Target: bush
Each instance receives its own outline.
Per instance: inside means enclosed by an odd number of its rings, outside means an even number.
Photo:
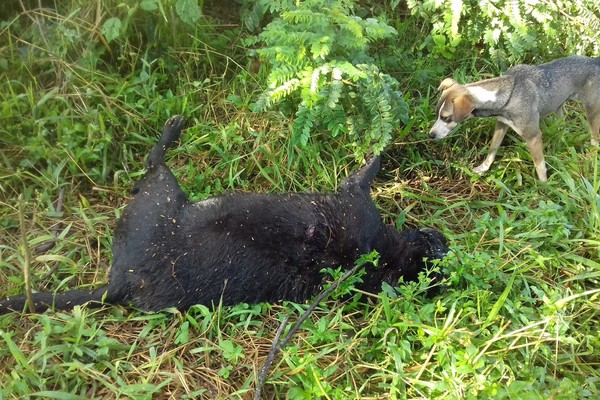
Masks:
[[[570,1],[566,0],[553,1],[543,0],[533,2],[521,0],[480,1],[476,0],[428,1],[408,0],[407,4],[411,14],[427,21],[433,21],[424,45],[430,51],[450,59],[459,46],[480,48],[482,53],[487,53],[497,63],[513,63],[536,56],[544,58],[555,58],[563,56],[567,53],[596,54],[600,53],[600,43],[597,38],[600,27],[600,4],[595,0]],[[391,5],[396,6],[401,2],[394,0]]]
[[[261,1],[246,13],[247,27],[255,27],[257,9],[271,12],[273,19],[260,34],[247,40],[247,45],[260,45],[256,52],[261,60],[269,65],[268,87],[255,104],[254,110],[263,111],[275,106],[287,114],[295,113],[293,132],[295,143],[306,145],[313,131],[325,131],[334,136],[347,135],[357,148],[357,153],[373,151],[378,154],[391,140],[393,129],[401,122],[407,122],[407,108],[397,81],[390,76],[380,71],[369,51],[369,45],[376,41],[393,37],[396,33],[395,29],[373,18],[364,19],[352,14],[354,1],[311,0],[302,2],[282,1]]]

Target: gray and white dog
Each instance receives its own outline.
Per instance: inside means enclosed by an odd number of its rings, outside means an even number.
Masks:
[[[442,93],[436,108],[438,118],[430,131],[430,139],[441,140],[454,130],[459,123],[472,116],[483,117],[495,117],[497,121],[487,157],[480,165],[472,170],[476,173],[481,174],[487,171],[493,162],[498,149],[509,126],[524,139],[530,152],[540,181],[547,181],[547,171],[544,159],[541,130],[539,124],[541,118],[553,112],[562,117],[564,103],[570,99],[581,99],[587,118],[593,146],[598,146],[600,138],[600,58],[591,58],[583,56],[571,56],[536,66],[526,65],[517,65],[509,69],[503,76],[463,85],[450,78],[443,80],[438,89]]]

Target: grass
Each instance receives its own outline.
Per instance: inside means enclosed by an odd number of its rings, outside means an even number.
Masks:
[[[579,105],[569,106],[566,120],[546,118],[544,131],[550,177],[546,185],[538,182],[524,142],[507,138],[492,169],[481,178],[469,172],[482,159],[494,122],[475,118],[446,140],[435,144],[425,140],[436,100],[434,89],[440,79],[454,69],[457,78],[472,79],[478,70],[499,73],[473,56],[457,61],[405,57],[395,71],[411,108],[411,119],[384,153],[384,165],[372,192],[385,221],[399,227],[432,226],[445,232],[453,249],[441,266],[448,276],[443,289],[434,296],[424,295],[427,281],[399,285],[398,292],[386,286],[379,294],[323,302],[276,359],[264,389],[265,398],[365,398],[593,399],[600,396],[600,291],[600,181],[598,149],[592,149]],[[32,274],[36,291],[95,286],[107,281],[113,229],[133,182],[141,176],[144,159],[167,116],[181,112],[189,120],[180,146],[170,153],[169,162],[187,192],[196,200],[231,190],[262,191],[330,191],[358,165],[353,148],[343,138],[315,132],[306,146],[294,145],[290,138],[291,120],[278,112],[252,113],[247,109],[265,84],[265,73],[254,73],[230,21],[209,18],[195,31],[169,25],[153,14],[138,17],[157,18],[154,31],[134,20],[120,39],[110,45],[99,42],[94,9],[74,0],[62,2],[66,9],[16,12],[0,30],[0,66],[6,65],[0,83],[0,216],[0,296],[23,292],[24,247],[20,239],[18,195],[25,199],[27,245],[33,251]],[[208,308],[198,305],[184,314],[174,310],[151,314],[119,306],[32,315],[15,313],[0,317],[0,398],[89,399],[250,398],[280,322],[286,315],[294,322],[308,305],[287,303]],[[65,191],[63,211],[56,210],[61,188]],[[54,247],[41,253],[35,249],[53,239]]]

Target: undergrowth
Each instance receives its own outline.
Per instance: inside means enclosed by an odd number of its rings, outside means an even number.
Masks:
[[[540,184],[523,141],[507,138],[489,172],[481,178],[470,171],[484,156],[494,122],[484,119],[472,119],[442,143],[425,140],[434,116],[437,83],[448,74],[464,82],[498,74],[502,69],[457,44],[452,58],[426,57],[414,42],[427,37],[427,21],[394,15],[395,9],[378,3],[388,17],[380,19],[398,33],[387,45],[371,42],[368,49],[375,67],[398,82],[410,117],[392,127],[383,152],[383,168],[371,191],[385,222],[399,227],[431,226],[445,232],[452,250],[439,266],[447,276],[436,293],[426,295],[429,280],[383,287],[381,293],[359,295],[352,287],[350,296],[322,302],[275,361],[263,391],[265,398],[289,398],[592,399],[600,397],[600,289],[600,168],[598,150],[590,147],[588,131],[578,103],[569,104],[565,120],[549,116],[543,125],[550,181]],[[179,13],[186,1],[162,0],[140,2],[138,7],[112,2],[61,1],[56,9],[4,9],[0,35],[0,296],[23,293],[24,246],[21,242],[17,198],[22,194],[26,201],[26,238],[34,257],[32,271],[36,291],[94,287],[106,282],[114,225],[128,199],[130,187],[142,175],[144,158],[168,115],[183,114],[188,122],[179,146],[169,153],[169,163],[191,199],[198,200],[228,191],[334,191],[341,180],[360,165],[362,152],[352,135],[333,135],[328,127],[315,128],[298,141],[296,116],[275,110],[250,111],[269,85],[269,65],[261,67],[241,39],[250,35],[231,14],[239,10],[207,1],[200,15]],[[199,305],[184,313],[173,310],[150,314],[123,307],[85,308],[34,315],[13,313],[0,318],[0,398],[109,399],[181,399],[250,398],[278,327],[285,316],[296,320],[308,305],[285,303],[210,308]],[[353,12],[366,21],[376,9],[356,4]]]

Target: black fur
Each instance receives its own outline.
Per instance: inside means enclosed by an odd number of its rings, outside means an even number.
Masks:
[[[360,255],[377,250],[381,257],[379,267],[369,266],[359,287],[364,291],[379,292],[383,280],[393,285],[402,277],[412,281],[426,265],[423,258],[434,259],[443,257],[447,250],[445,239],[439,232],[427,229],[400,232],[383,224],[369,193],[370,185],[379,169],[380,159],[374,158],[340,184],[339,193],[326,195],[315,193],[259,194],[234,193],[213,197],[196,203],[190,202],[165,162],[165,152],[179,137],[183,123],[182,116],[175,116],[167,121],[161,138],[148,155],[146,176],[134,186],[134,195],[117,224],[113,244],[113,263],[107,285],[92,291],[77,290],[59,293],[35,293],[34,298],[36,310],[40,312],[50,307],[65,309],[91,301],[119,304],[129,303],[144,310],[160,310],[169,306],[184,310],[195,304],[215,305],[222,299],[224,305],[288,300],[302,302],[318,292],[324,280],[321,268],[341,266],[349,269]],[[0,313],[24,310],[25,296],[16,296],[0,302]]]

